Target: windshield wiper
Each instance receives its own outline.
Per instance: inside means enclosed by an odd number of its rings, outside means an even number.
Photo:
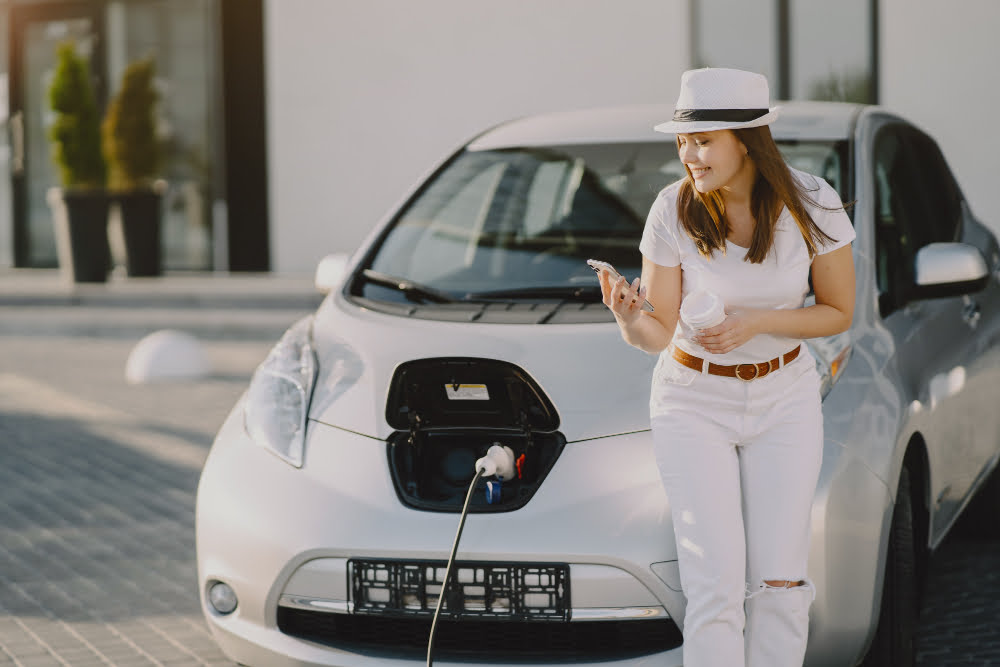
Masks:
[[[408,297],[414,297],[420,300],[438,303],[454,303],[458,301],[451,295],[433,288],[421,285],[410,280],[375,271],[371,269],[365,269],[361,272],[365,281],[401,291]]]
[[[597,286],[539,286],[470,293],[465,295],[464,300],[472,301],[481,300],[546,299],[585,302],[593,302],[600,301],[602,296],[601,287]]]

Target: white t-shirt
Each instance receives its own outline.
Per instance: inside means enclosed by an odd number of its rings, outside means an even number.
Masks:
[[[649,213],[640,245],[641,253],[659,266],[682,266],[682,298],[698,288],[713,292],[721,298],[727,310],[740,307],[755,308],[794,309],[802,307],[808,291],[808,280],[811,263],[807,247],[800,230],[787,208],[782,208],[777,221],[771,252],[762,264],[754,264],[744,260],[747,249],[726,241],[727,252],[716,251],[710,258],[700,254],[694,242],[684,230],[677,217],[677,197],[681,180],[660,191]],[[829,210],[804,202],[810,215],[819,228],[837,242],[818,246],[818,254],[825,254],[850,243],[856,235],[837,192],[823,179],[792,168],[792,174],[805,184],[808,195],[822,206],[837,209]],[[723,355],[710,353],[693,341],[694,331],[679,318],[672,343],[686,352],[719,364],[732,364],[768,361],[793,349],[800,340],[767,334],[757,335],[741,346]]]

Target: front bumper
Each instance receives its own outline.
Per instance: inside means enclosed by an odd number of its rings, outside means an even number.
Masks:
[[[292,600],[328,603],[331,614],[349,610],[346,578],[328,571],[352,557],[421,560],[446,560],[455,532],[459,515],[414,510],[400,503],[387,469],[386,442],[310,421],[303,468],[295,469],[247,439],[242,427],[242,405],[237,405],[219,434],[202,474],[197,501],[197,542],[199,579],[206,618],[219,644],[231,659],[250,665],[323,665],[414,664],[414,659],[343,648],[291,636],[279,630],[279,609],[295,608]],[[615,621],[614,611],[681,620],[683,611],[669,511],[652,454],[649,432],[569,443],[535,497],[522,509],[507,513],[473,515],[468,519],[458,554],[459,561],[569,563],[574,625],[589,615],[613,622],[645,623],[649,620]],[[240,602],[235,612],[222,617],[206,603],[207,588],[216,580],[232,586]],[[680,647],[637,658],[610,661],[618,664],[680,665]],[[438,662],[462,663],[441,657]],[[608,656],[593,664],[608,664]]]

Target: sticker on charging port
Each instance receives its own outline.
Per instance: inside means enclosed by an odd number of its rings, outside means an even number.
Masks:
[[[483,384],[445,384],[448,400],[467,400],[486,401],[490,400],[487,385]]]

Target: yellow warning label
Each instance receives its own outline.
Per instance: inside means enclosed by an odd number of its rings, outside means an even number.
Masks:
[[[449,400],[489,400],[489,394],[486,384],[461,384],[457,385],[451,384],[446,384],[445,387]]]

